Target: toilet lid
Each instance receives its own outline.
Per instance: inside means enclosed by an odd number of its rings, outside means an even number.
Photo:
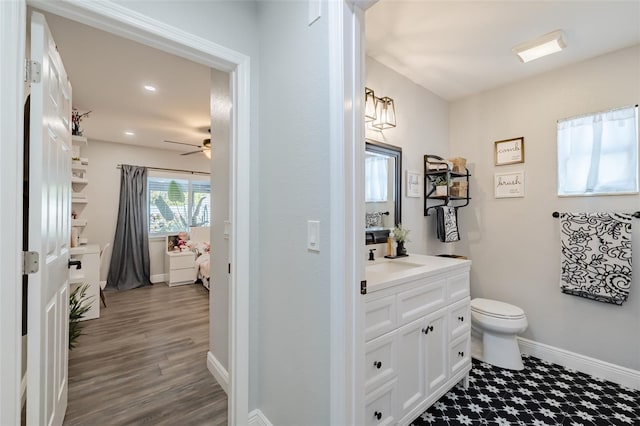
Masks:
[[[476,298],[471,301],[471,310],[483,314],[495,317],[506,318],[511,318],[515,319],[524,317],[524,311],[519,307],[506,303],[490,299]]]

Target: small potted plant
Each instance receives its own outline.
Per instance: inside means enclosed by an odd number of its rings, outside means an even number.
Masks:
[[[409,229],[403,228],[401,224],[398,224],[393,231],[393,235],[395,240],[397,244],[396,253],[396,257],[403,256],[407,256],[407,252],[404,246],[405,242],[411,241],[407,237],[410,231]]]
[[[435,187],[436,195],[437,196],[447,196],[447,187],[448,183],[446,177],[442,175],[439,175],[434,178],[432,182]]]

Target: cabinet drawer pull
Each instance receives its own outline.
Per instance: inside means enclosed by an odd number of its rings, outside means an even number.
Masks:
[[[383,364],[379,361],[374,361],[373,364],[377,369],[380,369],[382,365]]]
[[[459,321],[464,322],[464,317],[463,316],[459,316],[458,319]]]
[[[424,334],[427,334],[434,329],[433,325],[431,325],[426,327],[421,330]]]
[[[458,354],[460,357],[464,357],[464,353],[463,351],[459,351]]]
[[[377,411],[374,412],[374,416],[377,420],[381,420],[382,416],[382,413]]]

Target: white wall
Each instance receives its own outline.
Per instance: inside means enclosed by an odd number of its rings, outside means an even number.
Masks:
[[[89,202],[81,213],[81,217],[86,218],[88,222],[83,234],[88,240],[90,244],[99,244],[101,248],[107,243],[113,244],[119,204],[120,182],[120,170],[116,168],[118,164],[127,164],[152,167],[157,167],[209,172],[210,168],[208,159],[203,155],[181,156],[179,151],[173,151],[134,146],[93,140],[89,139],[88,146],[81,148],[81,155],[89,160],[87,176],[89,180],[86,190]],[[166,251],[164,238],[152,238],[149,245],[152,276],[164,274],[164,255]]]
[[[640,340],[638,333],[640,322],[640,276],[634,274],[629,299],[620,307],[560,293],[560,266],[559,222],[550,215],[554,211],[613,211],[632,212],[640,209],[640,197],[636,195],[559,198],[556,194],[556,119],[638,103],[640,96],[640,46],[635,46],[454,102],[450,109],[450,131],[451,151],[468,159],[472,176],[470,184],[472,198],[471,205],[459,216],[463,239],[456,246],[456,251],[469,255],[473,262],[471,273],[472,296],[493,298],[518,305],[524,309],[529,319],[529,327],[523,337],[640,371]],[[524,169],[526,192],[525,198],[495,199],[493,195],[493,173]],[[521,136],[525,138],[525,164],[495,167],[493,160],[494,141]],[[634,264],[640,259],[640,220],[634,220]]]
[[[260,161],[260,254],[257,260],[260,272],[258,319],[257,323],[258,407],[274,425],[308,424],[325,425],[330,424],[329,383],[330,370],[329,271],[329,190],[330,175],[329,152],[329,65],[327,5],[324,1],[321,20],[308,27],[308,2],[261,2],[259,6],[260,58],[260,145],[258,154]],[[320,252],[308,251],[306,247],[307,220],[320,220]]]
[[[366,137],[378,141],[401,147],[403,152],[402,165],[402,225],[412,231],[409,235],[410,242],[406,244],[409,253],[430,254],[446,253],[450,249],[436,239],[435,216],[424,217],[423,196],[416,198],[406,197],[406,170],[423,173],[424,169],[422,161],[425,154],[435,154],[446,158],[450,155],[449,142],[449,127],[448,102],[373,59],[366,56],[366,86],[374,90],[377,97],[387,96],[394,99],[397,118],[397,127],[382,131],[378,131],[367,126]],[[386,249],[384,245],[377,245],[376,256],[380,256]],[[465,215],[465,211],[461,208],[459,215]],[[451,151],[457,156],[457,152]]]

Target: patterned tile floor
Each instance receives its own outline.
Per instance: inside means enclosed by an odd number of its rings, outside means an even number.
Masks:
[[[474,359],[469,388],[465,391],[459,384],[413,422],[413,426],[499,425],[538,426],[550,425],[577,426],[640,425],[640,391],[626,388],[600,379],[531,357],[523,356],[525,369],[521,371],[506,370],[483,363]]]

